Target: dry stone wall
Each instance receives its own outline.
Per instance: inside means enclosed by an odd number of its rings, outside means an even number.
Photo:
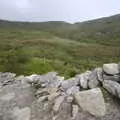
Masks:
[[[119,101],[120,95],[120,64],[111,63],[109,64],[104,64],[103,67],[94,69],[93,71],[87,71],[84,73],[79,74],[72,78],[68,80],[64,80],[64,77],[59,76],[56,72],[50,72],[46,74],[42,75],[36,75],[36,74],[28,76],[17,76],[12,73],[0,73],[0,120],[114,120],[120,120],[120,113],[119,115],[120,109]]]

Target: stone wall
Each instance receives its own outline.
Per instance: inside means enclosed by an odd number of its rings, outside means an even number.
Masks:
[[[93,71],[87,71],[84,73],[79,74],[72,78],[68,80],[64,80],[64,77],[59,76],[56,72],[50,72],[46,74],[42,75],[36,75],[36,74],[28,76],[17,76],[12,73],[0,73],[0,120],[119,120],[120,118],[119,111],[120,113],[119,97],[120,99],[120,64],[111,63],[109,64],[104,64],[103,67],[94,69]]]

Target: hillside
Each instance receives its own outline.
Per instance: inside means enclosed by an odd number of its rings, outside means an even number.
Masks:
[[[116,62],[120,61],[120,15],[116,15],[107,18],[103,18],[96,20],[89,21],[80,23],[71,24],[64,22],[59,21],[55,22],[32,23],[26,22],[15,22],[0,20],[0,71],[6,71],[15,72],[18,74],[31,74],[36,73],[40,74],[55,70],[66,77],[71,77],[78,73],[87,69],[91,69],[97,66],[107,62]]]
[[[56,32],[56,35],[60,36],[79,41],[80,42],[95,43],[104,45],[119,46],[120,44],[120,15],[116,15],[114,16],[108,17],[95,20],[78,23],[75,23],[73,28],[72,26],[71,29],[65,30],[60,30]]]
[[[3,28],[11,28],[35,30],[39,30],[46,31],[50,32],[55,35],[64,38],[66,38],[79,41],[79,42],[96,43],[102,44],[104,45],[119,46],[120,42],[119,37],[120,39],[120,33],[119,35],[120,29],[120,14],[116,15],[110,17],[107,17],[99,19],[89,21],[78,23],[71,24],[66,22],[61,21],[57,21],[41,22],[21,22],[13,22],[1,20],[0,23],[0,27]],[[114,42],[114,43],[112,42],[113,40]]]

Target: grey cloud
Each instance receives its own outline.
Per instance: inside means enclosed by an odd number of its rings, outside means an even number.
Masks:
[[[72,22],[83,21],[100,17],[107,16],[115,14],[120,13],[119,4],[120,6],[120,1],[118,0],[113,0],[115,1],[109,0],[0,0],[0,19],[16,20],[21,21],[65,21]]]

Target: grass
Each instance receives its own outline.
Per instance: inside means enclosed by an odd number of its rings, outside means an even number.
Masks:
[[[32,30],[17,28],[10,29],[8,28],[0,28],[0,71],[2,72],[6,71],[5,64],[3,64],[3,61],[5,61],[6,57],[11,50],[16,52],[18,48],[19,49],[26,53],[20,56],[25,57],[29,57],[29,60],[23,63],[20,63],[19,56],[20,54],[19,52],[14,55],[13,56],[12,60],[17,59],[15,56],[19,58],[18,61],[14,62],[8,62],[7,65],[12,64],[17,67],[9,69],[10,73],[12,71],[17,73],[18,74],[23,74],[27,75],[32,74],[41,74],[46,73],[50,71],[55,71],[59,73],[61,75],[65,76],[65,78],[73,77],[75,74],[83,72],[89,69],[92,69],[98,66],[102,66],[102,64],[112,62],[119,62],[120,60],[120,46],[119,41],[120,41],[117,37],[115,44],[114,45],[114,40],[110,39],[109,42],[107,41],[109,37],[107,37],[107,35],[105,40],[103,40],[103,37],[96,38],[93,36],[91,37],[86,35],[86,36],[82,38],[78,36],[79,39],[75,39],[75,40],[71,39],[68,37],[63,38],[63,37],[57,36],[51,32],[49,32],[41,30]],[[110,43],[109,47],[107,42],[108,43]]]

